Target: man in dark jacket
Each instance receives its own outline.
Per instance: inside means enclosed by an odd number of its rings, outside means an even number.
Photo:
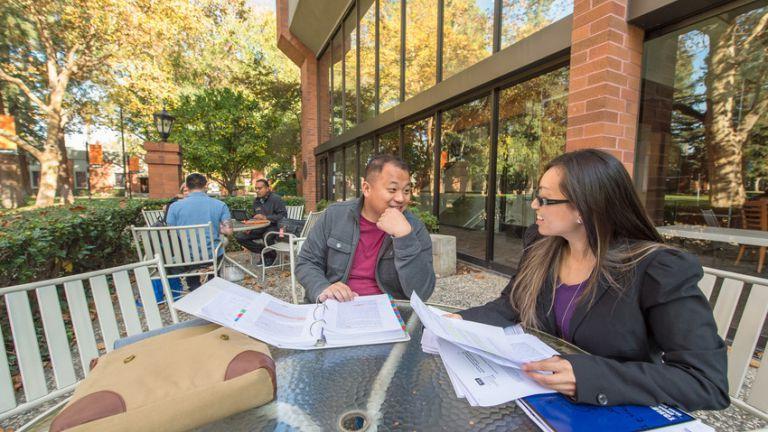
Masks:
[[[414,291],[425,301],[432,294],[435,284],[435,276],[433,268],[431,239],[425,225],[407,209],[411,190],[409,168],[401,159],[390,155],[379,155],[368,163],[361,189],[363,198],[331,205],[314,225],[302,247],[296,269],[298,279],[305,289],[309,300],[313,302],[331,298],[341,301],[348,301],[359,296],[387,293],[398,299],[408,299]]]
[[[257,254],[260,254],[265,245],[263,239],[267,232],[278,230],[278,223],[287,216],[287,210],[284,202],[280,196],[271,191],[269,183],[266,179],[260,179],[256,181],[255,188],[257,196],[254,200],[253,205],[254,220],[267,220],[271,223],[267,227],[250,230],[236,235],[238,242],[247,249]],[[270,251],[265,255],[266,265],[271,265],[274,260],[276,255],[274,251]],[[274,236],[272,236],[269,241],[273,243]]]

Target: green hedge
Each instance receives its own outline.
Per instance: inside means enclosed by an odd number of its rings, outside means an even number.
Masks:
[[[135,252],[131,244],[130,234],[125,228],[131,225],[144,225],[141,213],[142,208],[160,208],[164,201],[111,199],[78,200],[75,205],[50,207],[3,214],[0,218],[0,286],[8,286],[72,274],[101,269],[135,260]]]

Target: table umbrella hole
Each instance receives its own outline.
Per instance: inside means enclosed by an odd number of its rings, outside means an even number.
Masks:
[[[367,414],[361,411],[352,411],[342,415],[339,421],[339,430],[343,432],[354,432],[365,431],[370,425]]]

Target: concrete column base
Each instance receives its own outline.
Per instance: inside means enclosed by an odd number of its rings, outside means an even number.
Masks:
[[[148,168],[149,190],[149,198],[171,198],[178,193],[182,180],[182,165],[181,147],[177,144],[162,142],[145,142],[144,147],[147,152],[145,159]]]
[[[457,262],[456,253],[456,237],[447,235],[435,234],[430,234],[432,244],[433,266],[434,271],[437,277],[444,277],[456,274],[456,266]]]

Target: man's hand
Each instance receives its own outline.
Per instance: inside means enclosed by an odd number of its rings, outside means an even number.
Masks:
[[[377,222],[377,227],[388,234],[397,237],[402,237],[408,235],[413,229],[402,212],[394,208],[387,208]]]
[[[267,219],[265,215],[261,214],[255,214],[252,219],[255,220],[265,220]]]
[[[341,302],[351,301],[359,295],[352,291],[350,287],[345,284],[341,282],[337,282],[326,288],[318,297],[318,299],[321,303],[327,299],[334,299]]]
[[[527,363],[522,366],[522,370],[530,377],[542,386],[550,388],[573,398],[576,394],[576,379],[570,362],[558,356],[554,356],[545,360]],[[538,371],[551,371],[553,374],[543,374]]]

